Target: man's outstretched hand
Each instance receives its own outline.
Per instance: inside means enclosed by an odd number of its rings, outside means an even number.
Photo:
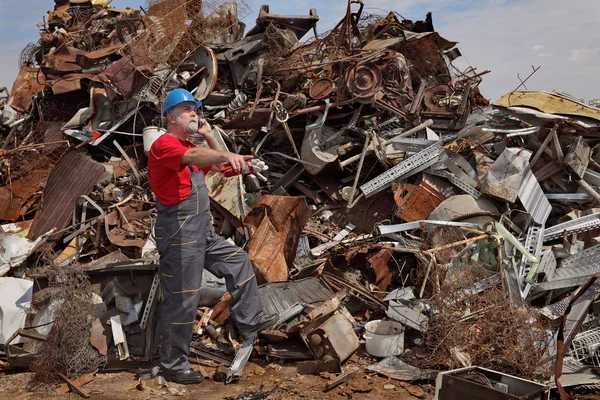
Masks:
[[[253,156],[249,155],[240,155],[233,153],[228,152],[226,155],[227,159],[226,163],[231,167],[232,175],[238,175],[244,173],[246,170],[246,165],[248,161],[252,160]]]

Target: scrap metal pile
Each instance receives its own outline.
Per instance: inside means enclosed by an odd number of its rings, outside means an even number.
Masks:
[[[305,16],[281,16],[262,6],[255,26],[246,33],[242,19],[251,12],[245,1],[168,0],[150,1],[146,8],[120,10],[101,0],[58,0],[40,26],[40,40],[25,47],[19,58],[20,72],[6,98],[1,98],[0,205],[0,285],[2,289],[0,342],[12,367],[30,367],[45,379],[66,372],[65,379],[80,377],[100,367],[116,369],[154,360],[157,354],[158,256],[154,240],[155,198],[147,182],[146,153],[153,138],[165,131],[160,109],[167,93],[176,87],[191,90],[224,147],[265,161],[264,181],[253,175],[231,178],[211,173],[207,178],[215,231],[245,248],[254,266],[266,312],[280,315],[276,329],[262,333],[254,356],[296,361],[299,373],[341,373],[328,390],[366,368],[359,358],[368,359],[366,369],[400,380],[433,379],[439,371],[449,370],[466,391],[474,381],[485,390],[514,390],[498,372],[543,383],[526,382],[531,390],[543,391],[554,380],[559,387],[599,384],[592,368],[600,366],[600,326],[596,277],[600,267],[600,153],[600,111],[560,92],[511,91],[490,106],[477,88],[487,71],[459,70],[453,63],[461,51],[435,31],[431,14],[416,22],[389,15],[366,14],[362,0],[349,0],[346,14],[331,31],[318,35],[316,9]],[[250,352],[235,354],[236,336],[229,317],[225,282],[206,272],[192,352],[230,368],[216,371],[215,379],[239,379]],[[438,376],[439,393],[451,392],[445,373]],[[67,306],[75,304],[85,318],[67,318]],[[57,350],[62,337],[70,337],[69,346]]]

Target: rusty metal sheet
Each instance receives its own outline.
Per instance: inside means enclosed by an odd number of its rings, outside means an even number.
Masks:
[[[244,224],[249,228],[251,236],[247,251],[254,266],[257,277],[259,283],[283,281],[288,281],[288,267],[293,265],[300,236],[309,216],[309,210],[304,197],[296,197],[265,195],[259,199],[245,219]]]
[[[373,270],[375,274],[375,283],[381,291],[386,291],[392,280],[392,274],[387,264],[391,256],[391,252],[387,250],[381,250],[368,258],[369,268]]]
[[[29,239],[36,239],[41,235],[53,228],[61,229],[67,226],[72,214],[74,201],[82,194],[89,194],[94,186],[105,171],[102,165],[92,160],[90,156],[80,151],[70,149],[59,161],[48,177],[48,181],[42,195],[42,205],[36,214],[29,235]]]
[[[94,65],[99,61],[107,57],[112,54],[116,53],[122,46],[121,44],[118,44],[109,46],[93,51],[82,54],[76,55],[76,62],[84,68],[88,68]]]
[[[107,338],[105,334],[105,329],[101,322],[99,318],[96,318],[93,323],[90,329],[90,334],[89,341],[92,346],[97,349],[100,354],[106,356],[108,347],[107,342]]]
[[[75,91],[81,89],[81,80],[77,77],[71,77],[69,78],[61,79],[53,82],[50,86],[54,95],[58,95]]]
[[[435,188],[426,182],[422,182],[417,186],[406,183],[399,184],[394,191],[394,199],[398,207],[397,215],[407,222],[411,222],[421,220],[426,220],[434,209],[447,198]]]
[[[44,80],[45,80],[44,76],[40,71],[40,67],[34,67],[22,66],[10,92],[11,94],[8,103],[9,105],[16,110],[23,112],[28,110],[33,100],[33,96],[39,92],[44,90],[45,86]]]
[[[127,58],[122,58],[114,63],[107,69],[92,79],[96,87],[99,84],[104,86],[109,100],[112,103],[117,95],[119,95],[126,99],[131,98],[136,91],[144,84],[147,79],[142,76],[131,61]]]
[[[138,212],[130,207],[123,207],[121,211],[127,219],[127,221],[124,220],[121,213],[113,212],[107,215],[104,219],[106,233],[109,240],[112,244],[123,247],[135,247],[142,248],[148,239],[142,238],[138,235],[139,228],[137,228],[131,223],[146,217],[151,213],[148,211],[144,211]],[[111,222],[119,225],[111,230],[110,228]]]
[[[48,178],[51,171],[50,169],[45,169],[41,170],[34,170],[24,177],[10,185],[6,186],[0,188],[0,220],[15,221],[29,210],[25,206],[26,203],[32,204],[32,199],[41,188]]]
[[[256,19],[257,25],[248,32],[246,36],[250,36],[265,32],[270,24],[292,30],[299,41],[308,31],[314,28],[319,20],[316,9],[311,9],[308,16],[289,16],[269,13],[269,5],[262,5],[257,20]]]

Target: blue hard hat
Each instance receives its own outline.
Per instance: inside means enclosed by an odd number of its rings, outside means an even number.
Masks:
[[[196,108],[200,108],[202,104],[200,101],[196,100],[192,94],[186,89],[179,88],[172,90],[166,97],[163,106],[162,115],[166,115],[167,112],[178,105],[185,102],[193,102],[196,104]]]

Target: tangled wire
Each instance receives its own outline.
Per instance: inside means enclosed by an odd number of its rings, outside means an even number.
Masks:
[[[489,368],[528,379],[543,379],[550,375],[550,365],[544,362],[550,340],[548,323],[539,318],[528,305],[517,306],[511,301],[510,296],[501,283],[501,277],[497,277],[490,286],[480,290],[473,290],[498,274],[465,257],[459,257],[460,261],[445,265],[439,264],[433,267],[438,270],[428,275],[430,280],[438,278],[439,284],[429,303],[433,311],[433,316],[429,322],[428,329],[425,335],[426,353],[425,357],[409,361],[423,368],[457,368],[469,363]],[[438,244],[459,238],[458,234],[448,229],[444,229],[444,234],[432,240]],[[455,257],[461,253],[460,248],[455,248]]]
[[[56,311],[52,328],[38,355],[30,367],[39,382],[49,383],[56,380],[60,371],[70,378],[76,378],[94,371],[106,364],[107,358],[101,355],[89,342],[90,330],[94,316],[94,305],[92,301],[92,290],[87,276],[75,266],[67,267],[50,267],[47,273],[52,294],[51,301],[58,305]]]

